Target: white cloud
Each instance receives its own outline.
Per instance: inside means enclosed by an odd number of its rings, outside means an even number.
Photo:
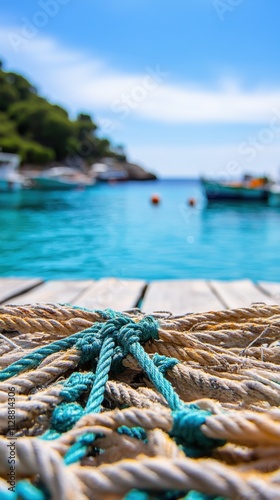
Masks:
[[[1,28],[0,41],[1,51],[6,58],[9,66],[25,72],[35,83],[40,83],[40,90],[48,97],[75,111],[82,109],[102,113],[106,112],[115,113],[115,119],[121,119],[129,115],[146,120],[177,124],[202,123],[265,123],[271,116],[275,108],[280,108],[280,89],[256,89],[246,92],[238,83],[219,84],[215,90],[199,87],[188,82],[183,85],[177,85],[171,74],[162,78],[162,82],[152,89],[146,90],[144,81],[149,74],[145,68],[138,74],[116,70],[98,58],[63,46],[53,38],[43,36],[40,32],[29,41],[23,40],[16,53],[9,38],[11,33],[21,36],[21,28]],[[129,98],[129,105],[123,103],[124,95]],[[118,102],[118,111],[112,109]],[[165,72],[169,68],[160,68]],[[142,93],[138,88],[142,86]]]
[[[147,91],[144,99],[139,90],[149,73],[144,67],[142,73],[125,72],[112,68],[102,59],[64,46],[55,39],[44,36],[39,32],[31,41],[22,43],[17,53],[12,46],[8,37],[11,32],[20,34],[20,30],[5,27],[0,30],[0,51],[6,60],[9,67],[22,72],[50,99],[65,106],[73,112],[84,110],[92,112],[102,121],[102,117],[108,117],[114,132],[124,125],[124,110],[116,112],[111,109],[117,100],[119,106],[124,94],[131,100],[133,107],[129,109],[130,116],[138,117],[143,122],[165,123],[169,125],[215,123],[228,124],[235,123],[260,124],[259,132],[268,127],[277,109],[277,125],[280,120],[280,89],[254,89],[246,92],[239,82],[225,78],[214,88],[203,88],[188,82],[178,85],[171,74],[163,76],[162,83]],[[190,147],[170,144],[156,144],[152,147],[148,147],[138,141],[130,141],[129,152],[131,159],[166,176],[196,176],[200,173],[214,176],[227,173],[227,165],[234,160],[240,167],[240,172],[264,173],[264,166],[267,166],[267,172],[276,175],[279,168],[280,148],[277,144],[279,129],[276,130],[268,145],[262,141],[261,151],[257,151],[253,161],[248,161],[249,156],[238,152],[238,144],[199,145]],[[160,68],[164,71],[169,68]]]

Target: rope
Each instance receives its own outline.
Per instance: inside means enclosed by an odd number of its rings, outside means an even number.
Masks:
[[[280,327],[280,307],[260,305],[244,309],[175,317],[163,315],[145,316],[137,310],[121,314],[112,310],[96,311],[65,305],[38,305],[32,306],[0,306],[0,402],[0,431],[8,436],[7,411],[11,387],[16,395],[16,426],[13,434],[16,438],[17,476],[16,497],[25,500],[108,498],[148,499],[151,491],[159,499],[205,500],[222,498],[280,498],[280,414],[278,408],[280,397],[279,337]],[[7,481],[9,453],[6,439],[0,437],[0,493],[3,500],[11,499]]]

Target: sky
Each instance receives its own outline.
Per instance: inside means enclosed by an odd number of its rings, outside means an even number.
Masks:
[[[280,175],[280,101],[279,28],[280,0],[147,0],[21,0],[0,0],[0,57],[4,62],[4,69],[21,72],[36,86],[39,92],[53,102],[64,106],[74,118],[78,112],[89,112],[100,127],[100,133],[110,138],[116,144],[124,144],[130,161],[135,161],[163,177],[194,177],[205,175],[222,179],[236,178],[245,172]]]

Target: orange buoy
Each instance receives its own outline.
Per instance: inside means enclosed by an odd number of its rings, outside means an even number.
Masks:
[[[154,204],[159,204],[161,200],[160,195],[156,193],[154,193],[151,197],[151,203]]]
[[[189,198],[188,200],[188,204],[189,206],[193,207],[196,205],[196,201],[195,198]]]

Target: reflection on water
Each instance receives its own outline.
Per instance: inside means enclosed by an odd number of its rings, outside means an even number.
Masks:
[[[6,204],[0,211],[1,240],[0,247],[0,275],[10,275],[41,276],[45,278],[96,278],[109,275],[150,279],[173,278],[248,278],[280,281],[279,266],[279,252],[280,234],[279,229],[280,209],[258,204],[235,204],[225,203],[205,205],[198,183],[185,181],[161,181],[154,183],[126,183],[113,186],[101,185],[83,192],[29,192],[20,209]],[[161,193],[162,203],[156,206],[150,204],[150,196],[154,191]],[[196,207],[189,207],[187,201],[192,196],[197,202]]]

